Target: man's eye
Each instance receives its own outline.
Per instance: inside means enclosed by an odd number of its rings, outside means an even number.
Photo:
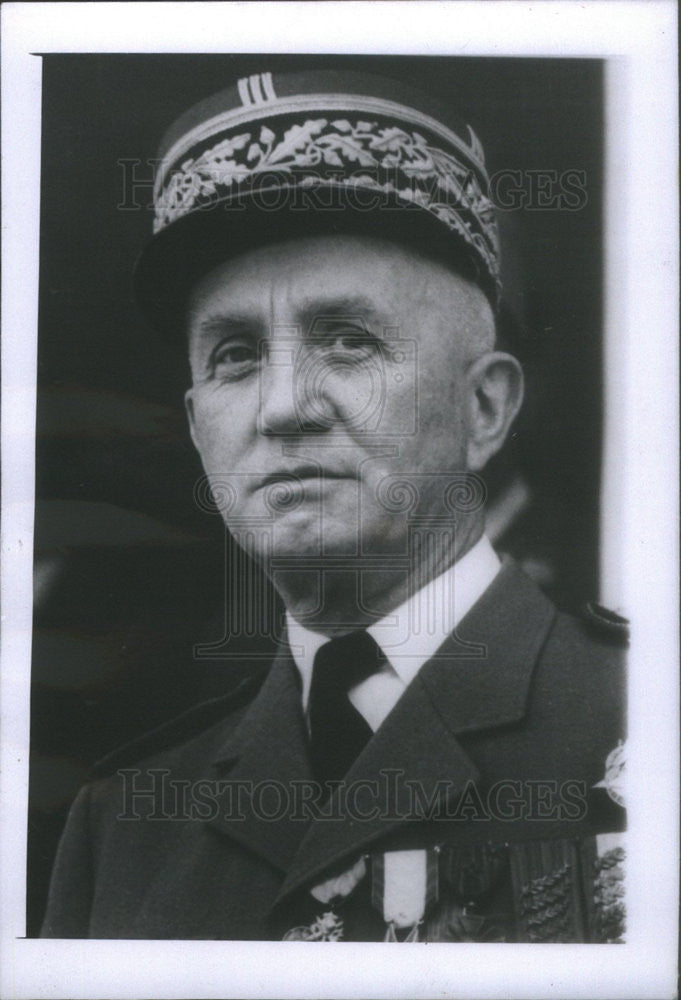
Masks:
[[[330,346],[333,352],[350,359],[359,360],[381,352],[381,346],[380,341],[364,331],[358,330],[335,332],[330,338]]]
[[[257,360],[256,350],[250,345],[241,343],[234,343],[220,346],[215,352],[212,359],[212,367],[216,374],[222,374],[236,376],[247,373]]]

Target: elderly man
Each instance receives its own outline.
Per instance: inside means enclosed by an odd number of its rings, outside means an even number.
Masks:
[[[163,142],[155,192],[156,234],[137,267],[137,290],[145,314],[171,337],[185,336],[191,373],[186,402],[190,428],[217,506],[237,543],[266,570],[286,604],[286,631],[265,682],[249,681],[109,758],[73,807],[57,858],[44,930],[46,936],[405,941],[606,941],[623,934],[620,829],[622,622],[593,607],[580,621],[559,613],[515,564],[500,560],[484,534],[484,467],[503,446],[524,394],[521,367],[498,343],[499,253],[482,149],[474,133],[424,96],[390,81],[341,72],[274,77],[262,72],[205,101],[178,121]]]

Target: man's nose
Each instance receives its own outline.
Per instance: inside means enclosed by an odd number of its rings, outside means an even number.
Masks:
[[[258,432],[267,435],[291,435],[327,431],[333,421],[332,408],[324,390],[323,380],[314,377],[316,372],[305,361],[301,351],[294,348],[271,347],[268,359],[261,369],[259,388]]]

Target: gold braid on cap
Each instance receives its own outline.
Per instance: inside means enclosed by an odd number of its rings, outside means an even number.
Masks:
[[[475,170],[462,159],[428,141],[421,133],[347,112],[343,117],[312,117],[292,125],[290,116],[274,119],[271,104],[268,123],[261,121],[267,102],[257,105],[259,123],[245,120],[243,107],[238,116],[246,129],[227,136],[222,121],[222,137],[207,148],[200,148],[214,131],[217,118],[194,134],[190,148],[185,136],[173,152],[199,150],[179,163],[171,151],[157,177],[154,230],[156,234],[183,216],[246,192],[256,190],[259,180],[284,189],[333,187],[345,190],[350,199],[352,191],[367,191],[384,196],[386,207],[421,208],[434,216],[473,250],[499,286],[499,240],[492,202],[483,187],[484,168],[480,169],[481,146],[471,129],[469,146],[456,136],[457,151],[465,149],[468,160],[478,166]],[[232,132],[236,123],[233,112],[229,117]]]

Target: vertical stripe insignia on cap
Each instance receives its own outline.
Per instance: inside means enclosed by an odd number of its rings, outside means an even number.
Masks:
[[[244,107],[249,107],[276,100],[276,95],[273,84],[271,71],[260,74],[254,74],[247,78],[245,77],[238,80],[237,87],[239,96]]]
[[[258,104],[263,103],[264,99],[260,87],[260,74],[254,74],[249,77],[249,84],[254,103]]]
[[[249,107],[252,103],[248,87],[248,78],[240,78],[237,85],[239,96],[244,107]]]
[[[276,100],[276,95],[273,84],[271,72],[267,72],[260,75],[263,89],[265,93],[265,100]]]

